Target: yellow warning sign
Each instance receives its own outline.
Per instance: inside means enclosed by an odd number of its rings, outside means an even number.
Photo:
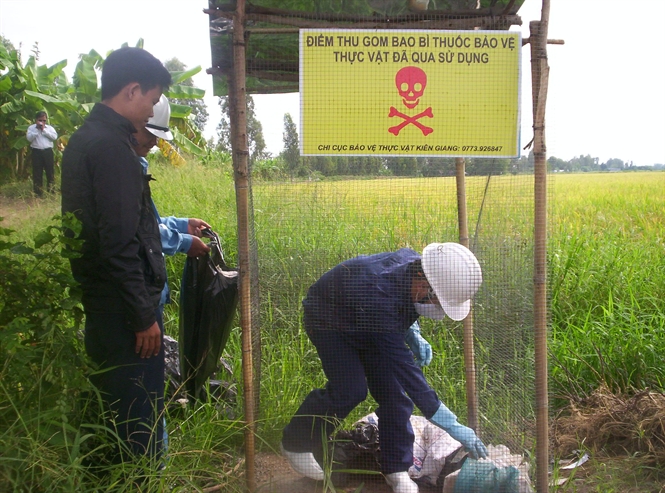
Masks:
[[[521,33],[504,31],[352,30],[324,30],[302,29],[300,36],[301,154],[306,155],[395,155],[461,157],[517,157],[519,153]]]

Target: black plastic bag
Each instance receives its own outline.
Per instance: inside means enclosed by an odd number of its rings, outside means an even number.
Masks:
[[[207,379],[217,370],[222,352],[227,342],[233,325],[238,299],[238,271],[228,267],[224,260],[218,235],[211,230],[206,230],[207,235],[211,237],[209,254],[201,257],[188,257],[185,264],[181,286],[179,320],[180,368],[182,376],[185,381],[185,389],[190,398],[197,399],[202,398],[201,391]]]

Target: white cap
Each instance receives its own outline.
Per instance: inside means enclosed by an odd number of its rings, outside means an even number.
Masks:
[[[422,260],[423,271],[436,296],[440,303],[442,311],[452,319],[457,321],[464,320],[470,311],[470,301],[478,290],[482,282],[482,272],[477,259],[469,249],[460,244],[452,243],[434,243],[427,245],[423,251]]]
[[[169,141],[174,138],[169,129],[170,113],[170,105],[168,99],[162,94],[158,103],[154,105],[153,110],[154,116],[149,119],[146,125],[146,129],[151,132],[155,136]]]

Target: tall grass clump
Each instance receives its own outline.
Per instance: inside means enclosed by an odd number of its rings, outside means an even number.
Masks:
[[[85,363],[82,357],[82,341],[76,336],[83,314],[78,302],[78,295],[66,260],[61,254],[65,247],[75,247],[76,241],[65,238],[58,221],[36,233],[31,241],[17,241],[11,228],[0,228],[0,351],[2,363],[0,372],[0,491],[60,491],[68,488],[73,491],[85,475],[81,468],[82,452],[85,439],[70,420],[82,391],[88,388],[84,375]],[[65,223],[76,229],[76,223],[67,217]]]
[[[665,173],[557,175],[555,182],[554,207],[549,252],[552,324],[552,334],[549,345],[551,356],[551,389],[555,396],[582,397],[604,384],[613,391],[624,392],[647,388],[662,391],[665,387],[665,369],[662,364],[662,356],[665,352],[665,196]]]
[[[244,491],[243,470],[237,451],[242,445],[243,425],[234,416],[240,415],[240,402],[230,409],[215,397],[195,405],[184,406],[174,401],[168,402],[166,419],[169,432],[169,452],[161,472],[145,461],[109,465],[106,454],[119,445],[113,430],[107,426],[99,396],[86,378],[91,369],[84,351],[81,328],[83,317],[76,284],[72,279],[65,246],[76,247],[76,243],[62,235],[61,218],[49,219],[59,207],[59,196],[38,201],[21,201],[16,208],[31,220],[12,219],[12,226],[20,231],[0,227],[0,421],[0,491],[24,492],[137,491],[193,491],[217,485],[228,492]],[[185,179],[181,170],[173,169],[173,196],[185,198],[182,214],[177,210],[178,200],[173,201],[175,214],[205,217],[222,233],[229,245],[235,245],[234,205],[215,203],[223,198],[217,192],[219,169]],[[75,220],[65,219],[65,225],[76,230],[79,226]],[[172,281],[179,281],[179,273],[176,266],[171,272]],[[202,188],[191,183],[197,177]],[[233,197],[232,184],[226,195]],[[229,213],[234,219],[221,218]],[[177,318],[170,325],[177,328]]]

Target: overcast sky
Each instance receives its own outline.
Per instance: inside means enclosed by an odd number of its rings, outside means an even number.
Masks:
[[[565,39],[566,45],[548,45],[550,75],[546,122],[548,155],[568,160],[577,155],[589,154],[604,161],[615,157],[639,166],[665,162],[665,30],[662,25],[665,18],[665,0],[552,0],[549,39]],[[0,33],[21,49],[24,62],[30,55],[33,45],[38,42],[41,64],[52,65],[64,59],[68,60],[67,74],[71,77],[79,55],[94,49],[103,54],[124,44],[135,45],[139,38],[145,39],[144,48],[163,61],[176,57],[190,68],[200,65],[204,70],[194,78],[195,85],[206,90],[206,102],[210,115],[206,136],[214,135],[219,116],[217,98],[212,95],[212,80],[204,71],[211,66],[207,16],[203,12],[208,0],[116,0],[110,3],[85,0],[0,0]],[[257,115],[262,123],[268,149],[275,154],[282,149],[283,113],[290,112],[295,122],[299,121],[299,94],[255,96]],[[522,96],[522,145],[531,140],[530,53],[527,45],[523,51]],[[523,21],[523,36],[527,38],[529,21],[540,19],[541,0],[526,0],[519,13]]]

